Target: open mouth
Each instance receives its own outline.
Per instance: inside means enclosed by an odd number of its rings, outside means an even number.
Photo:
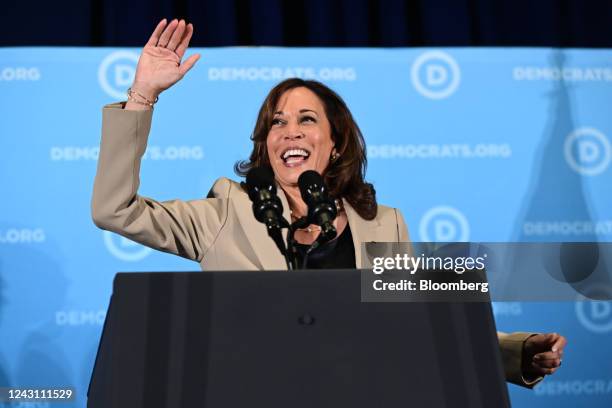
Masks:
[[[306,162],[310,156],[310,152],[302,148],[290,148],[281,153],[281,158],[287,167],[291,167],[300,165]]]

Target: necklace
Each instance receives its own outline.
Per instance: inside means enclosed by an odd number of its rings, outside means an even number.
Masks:
[[[300,231],[305,231],[309,233],[321,231],[321,228],[322,227],[314,225],[316,226],[309,226],[305,228],[300,228],[296,230]]]
[[[321,227],[316,225],[309,225],[309,226],[302,228],[297,228],[296,231],[304,231],[310,233],[314,232],[321,231]],[[290,210],[290,213],[292,221],[295,221],[301,217],[294,215],[292,210]]]

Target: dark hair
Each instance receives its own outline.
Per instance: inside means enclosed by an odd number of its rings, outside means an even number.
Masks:
[[[369,220],[375,218],[377,211],[377,205],[373,185],[365,182],[364,177],[367,163],[365,143],[362,135],[347,106],[340,96],[328,87],[317,81],[291,78],[283,81],[276,85],[269,93],[261,106],[251,139],[254,143],[253,149],[248,160],[238,161],[234,167],[235,172],[240,176],[244,177],[251,168],[263,166],[271,167],[268,155],[266,141],[272,122],[275,110],[279,100],[284,93],[294,88],[304,87],[316,94],[323,104],[330,125],[332,139],[339,157],[331,161],[322,175],[332,197],[346,199],[362,218]]]

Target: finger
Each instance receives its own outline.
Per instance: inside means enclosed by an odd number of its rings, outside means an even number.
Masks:
[[[180,65],[179,70],[181,74],[181,75],[185,75],[195,64],[199,59],[200,58],[200,54],[195,54],[193,55],[192,55]]]
[[[535,339],[533,346],[534,352],[539,352],[551,350],[552,347],[559,336],[555,333],[550,333],[548,334],[544,334],[532,337]]]
[[[180,20],[178,24],[176,29],[172,35],[168,44],[166,47],[167,48],[171,50],[175,50],[177,47],[182,37],[185,30],[185,22],[184,20]]]
[[[545,368],[556,368],[560,366],[561,364],[561,360],[557,358],[557,359],[540,360],[535,362],[535,363],[538,367]]]
[[[559,336],[558,338],[553,345],[551,349],[553,350],[551,351],[560,351],[562,352],[564,347],[566,346],[567,342],[566,338],[563,336]]]
[[[188,47],[191,38],[193,33],[193,26],[191,23],[186,26],[186,29],[182,39],[175,51],[178,56],[182,59],[185,52]]]
[[[170,39],[178,24],[178,23],[177,19],[175,19],[170,22],[161,35],[157,44],[157,46],[164,47],[166,47]]]
[[[533,357],[534,361],[553,360],[558,359],[562,358],[561,357],[558,352],[548,351],[549,352],[544,352],[537,354]]]
[[[549,333],[548,335],[547,333],[546,339],[547,343],[552,345],[553,344],[557,341],[560,336],[556,333]]]
[[[146,44],[148,46],[156,46],[160,36],[167,24],[167,21],[164,17],[158,24],[154,30],[154,31]]]
[[[531,371],[537,375],[542,375],[540,376],[553,374],[557,369],[558,368],[546,368],[537,366],[532,364],[532,369]]]

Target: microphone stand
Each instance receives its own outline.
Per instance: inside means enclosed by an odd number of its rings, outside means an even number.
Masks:
[[[298,269],[299,265],[297,259],[297,250],[296,246],[297,242],[294,237],[295,231],[299,229],[304,228],[308,225],[308,221],[307,217],[301,217],[294,222],[289,226],[287,238],[288,260],[288,265],[290,262],[291,266],[289,269]],[[306,264],[302,264],[302,268],[304,268]]]
[[[302,217],[291,224],[283,217],[281,217],[279,222],[265,223],[268,234],[284,257],[288,270],[295,270],[299,268],[296,246],[297,242],[294,237],[296,230],[307,227],[309,224],[307,217]],[[309,253],[320,245],[320,236],[312,245],[308,250],[302,263],[302,268],[305,268]],[[283,238],[282,229],[288,228],[287,241],[286,246]]]
[[[322,237],[321,233],[320,232],[317,238],[311,245],[306,252],[302,264],[302,269],[305,269],[307,265],[308,258],[311,252],[318,248],[322,242],[321,236]]]
[[[277,247],[285,259],[288,269],[292,269],[293,263],[290,257],[290,253],[284,243],[282,233],[282,229],[286,228],[290,228],[288,221],[281,217],[281,221],[280,225],[266,225],[268,234],[275,243]]]

